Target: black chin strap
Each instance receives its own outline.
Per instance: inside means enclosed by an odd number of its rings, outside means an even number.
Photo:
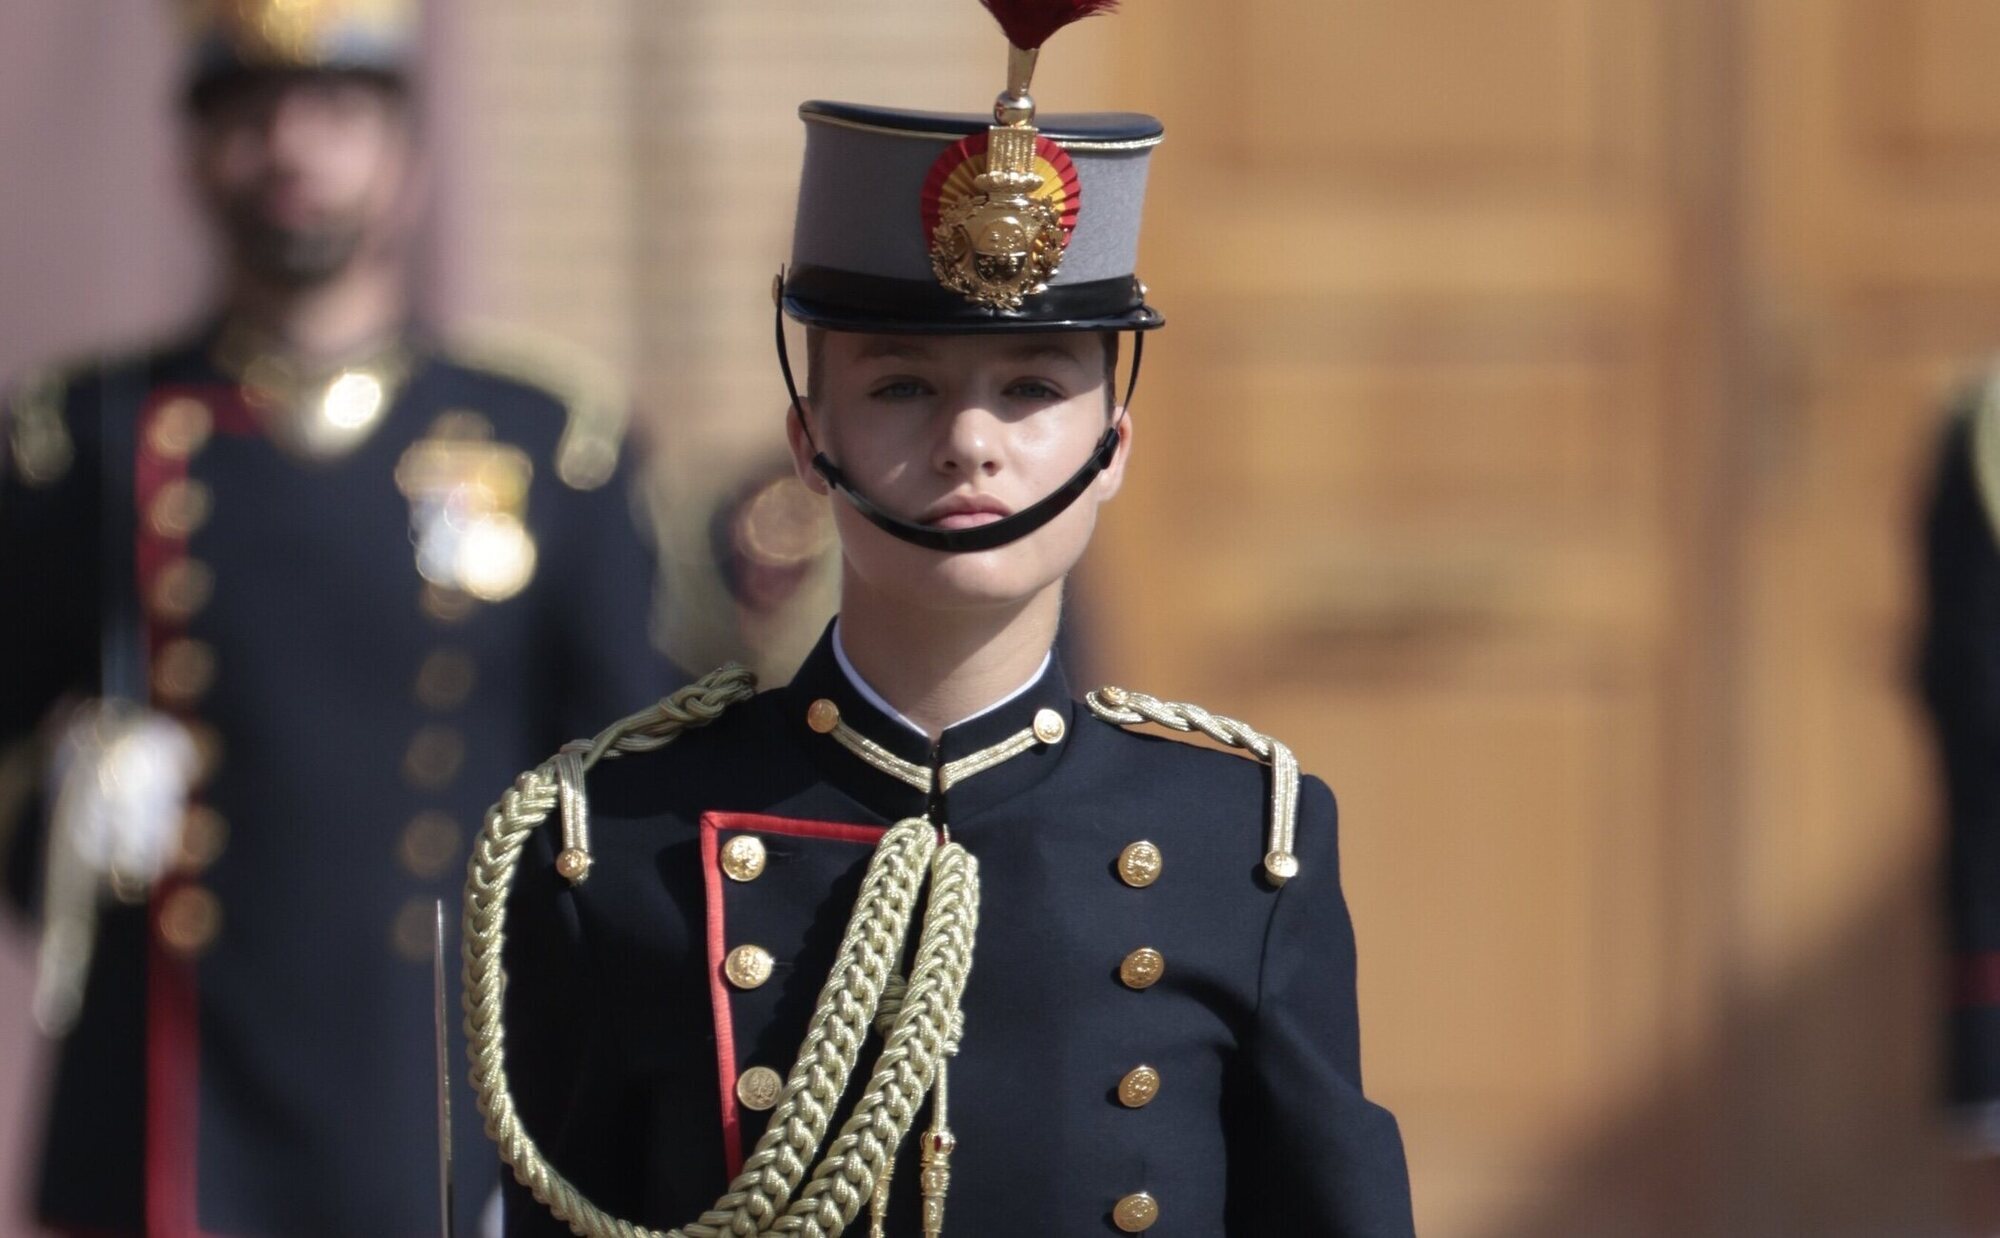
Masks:
[[[790,365],[782,304],[776,318],[776,347],[783,377],[791,400],[791,410],[814,449],[813,468],[864,517],[893,536],[920,547],[950,553],[974,552],[992,549],[1012,543],[1042,528],[1074,503],[1113,460],[1119,442],[1116,424],[1109,426],[1083,465],[1057,490],[1023,510],[985,524],[962,529],[941,529],[903,519],[884,511],[851,485],[840,468],[818,447],[803,412],[802,400]],[[1132,363],[1120,416],[1129,407],[1138,381],[1143,354],[1144,332],[1135,332]]]

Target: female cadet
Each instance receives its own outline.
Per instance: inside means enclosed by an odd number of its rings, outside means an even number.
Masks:
[[[469,875],[465,948],[474,1086],[520,1189],[508,1201],[511,1233],[631,1234],[620,1221],[686,1234],[831,1233],[865,1222],[878,1234],[1162,1233],[1393,1236],[1412,1232],[1405,1162],[1395,1121],[1360,1089],[1352,932],[1339,885],[1334,798],[1275,739],[1200,709],[1106,687],[1076,703],[1052,650],[1066,577],[1125,473],[1134,424],[1111,384],[1119,337],[1161,325],[1134,270],[1146,165],[1162,127],[1144,115],[1036,117],[1028,80],[1046,36],[1101,3],[988,1],[1011,41],[1009,82],[992,119],[811,102],[792,263],[774,290],[782,312],[808,327],[809,392],[793,391],[788,428],[801,476],[833,501],[844,561],[842,611],[791,684],[761,693],[731,667],[524,775],[492,813]],[[1128,731],[1142,722],[1203,732],[1253,759]]]

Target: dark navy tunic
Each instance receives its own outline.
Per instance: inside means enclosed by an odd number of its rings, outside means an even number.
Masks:
[[[80,1021],[61,1047],[40,1174],[39,1215],[53,1228],[94,1233],[383,1236],[438,1233],[430,940],[433,901],[443,897],[453,929],[467,843],[494,788],[569,736],[648,703],[677,679],[648,642],[653,560],[633,520],[625,469],[583,489],[562,480],[556,459],[569,419],[563,399],[538,385],[457,362],[419,339],[406,382],[367,439],[337,460],[291,455],[272,440],[204,340],[74,374],[42,410],[18,405],[0,498],[0,748],[28,744],[61,697],[99,692],[102,667],[124,667],[133,688],[195,727],[212,770],[199,792],[201,845],[143,906],[106,908]],[[524,453],[533,471],[518,513],[537,544],[535,573],[513,597],[486,603],[419,577],[411,500],[397,481],[399,463],[449,415],[452,429]],[[469,1233],[496,1175],[468,1092],[457,1102],[460,1216]],[[18,901],[34,903],[42,833],[32,805],[14,825],[8,879]]]
[[[945,1231],[963,1235],[1116,1233],[1114,1209],[1137,1192],[1157,1201],[1153,1235],[1284,1234],[1388,1238],[1413,1231],[1407,1174],[1396,1121],[1362,1093],[1355,1001],[1355,946],[1339,879],[1335,801],[1322,781],[1304,779],[1298,823],[1299,875],[1277,890],[1262,876],[1269,772],[1245,758],[1122,730],[1073,703],[1059,663],[1004,706],[948,730],[935,747],[870,704],[838,666],[828,636],[789,686],[766,692],[654,753],[601,762],[588,777],[593,869],[575,888],[555,873],[556,825],[542,829],[525,852],[509,914],[508,1065],[525,1121],[558,1168],[612,1214],[660,1228],[688,1223],[711,1205],[762,1132],[765,1116],[738,1103],[735,1082],[755,1066],[789,1073],[876,840],[887,823],[928,812],[978,859],[983,892],[960,1054],[950,1062],[951,1126],[957,1136]],[[1054,710],[1063,734],[932,797],[868,764],[806,720],[817,700],[831,700],[850,727],[907,760],[933,768],[1003,741]],[[895,1176],[889,1233],[917,1234],[914,1135]],[[776,960],[769,982],[743,990],[726,978],[728,952],[760,945]],[[766,867],[749,881],[717,872],[729,840],[747,833],[764,843]],[[1119,855],[1140,839],[1159,847],[1160,877],[1142,889],[1120,880]],[[507,1200],[512,1235],[566,1233],[518,1187]],[[1143,990],[1121,980],[1121,961],[1141,947],[1163,956],[1163,978]],[[1141,1064],[1158,1071],[1158,1096],[1140,1108],[1120,1103],[1119,1082]],[[865,1059],[848,1091],[850,1104],[867,1076]]]

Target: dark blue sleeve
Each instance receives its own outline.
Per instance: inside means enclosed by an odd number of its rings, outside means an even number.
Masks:
[[[22,909],[31,906],[40,868],[42,808],[35,786],[44,765],[37,736],[57,702],[66,694],[93,692],[97,673],[99,542],[100,516],[93,437],[81,420],[73,390],[64,392],[64,419],[75,455],[59,476],[29,481],[9,453],[6,419],[0,415],[0,762],[4,762],[0,792],[0,868],[9,900]]]
[[[507,1075],[522,1123],[550,1163],[595,1205],[622,1219],[636,1218],[643,1196],[645,1136],[634,1089],[622,1082],[621,1055],[610,1046],[603,994],[585,934],[578,897],[554,868],[554,826],[544,825],[524,848],[511,897],[503,959],[507,977],[504,999]],[[571,1230],[503,1170],[505,1231],[509,1238],[569,1236]]]
[[[1412,1208],[1402,1140],[1394,1117],[1363,1095],[1359,1057],[1355,941],[1340,885],[1335,800],[1323,781],[1303,778],[1297,833],[1301,872],[1278,892],[1266,936],[1257,1013],[1247,1046],[1245,1080],[1248,1096],[1235,1122],[1246,1138],[1232,1141],[1248,1157],[1244,1172],[1233,1175],[1231,1216],[1248,1232],[1341,1238],[1396,1238],[1413,1234]]]

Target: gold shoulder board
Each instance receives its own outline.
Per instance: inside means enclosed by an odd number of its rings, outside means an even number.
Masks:
[[[1100,719],[1123,727],[1149,723],[1182,733],[1198,732],[1225,745],[1247,752],[1273,768],[1267,851],[1262,865],[1269,882],[1280,887],[1300,871],[1295,851],[1299,766],[1288,746],[1239,722],[1184,702],[1172,702],[1117,687],[1103,687],[1086,694],[1086,706]]]
[[[13,390],[0,410],[0,430],[4,430],[12,469],[30,486],[46,486],[64,477],[73,461],[74,447],[64,416],[64,394],[77,367],[49,367],[30,374]]]
[[[629,393],[610,369],[576,348],[529,332],[486,327],[453,340],[443,351],[457,363],[538,387],[557,399],[566,411],[566,426],[556,452],[556,471],[561,481],[577,490],[591,490],[603,485],[615,471],[629,415]]]

